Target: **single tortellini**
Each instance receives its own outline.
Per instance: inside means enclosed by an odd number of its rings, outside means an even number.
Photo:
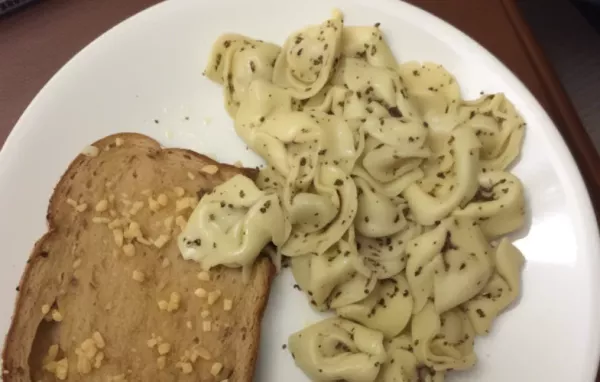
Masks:
[[[414,350],[412,338],[408,334],[403,334],[393,339],[385,342],[385,348],[389,359],[383,365],[376,381],[377,382],[444,382],[445,373],[442,371],[437,371],[419,362],[414,354]]]
[[[377,67],[382,67],[395,70],[398,65],[389,47],[385,41],[382,33],[378,26],[344,27],[342,38],[342,54],[347,57],[352,57],[364,60],[370,65]]]
[[[519,179],[510,173],[501,171],[481,173],[479,176],[479,188],[473,199],[464,208],[455,210],[452,215],[462,217],[468,217],[478,221],[483,233],[490,239],[515,231],[523,227],[525,223],[525,202],[523,188]]]
[[[466,314],[459,309],[452,310],[439,315],[432,303],[428,303],[422,310],[413,317],[411,331],[414,344],[414,351],[418,360],[437,371],[470,369],[476,362],[476,356],[474,352],[474,342],[475,332]]]
[[[460,110],[461,117],[463,124],[472,128],[482,143],[481,160],[483,169],[487,171],[504,170],[516,159],[520,152],[524,136],[525,123],[511,102],[501,93],[483,96],[474,101],[463,101],[464,106]]]
[[[322,255],[305,255],[291,258],[291,264],[292,272],[299,287],[308,295],[311,305],[317,309],[324,310],[329,307],[328,300],[336,287],[347,282],[355,276],[357,272],[355,267],[356,257],[356,253],[346,241],[341,240]],[[355,301],[359,300],[365,297],[362,290]]]
[[[319,193],[324,194],[335,195],[338,200],[336,204],[339,205],[339,210],[334,220],[323,229],[315,232],[309,232],[302,234],[297,232],[292,234],[283,246],[281,246],[281,253],[290,257],[308,254],[322,254],[333,245],[340,240],[352,224],[356,215],[357,207],[357,200],[356,187],[352,179],[343,172],[339,167],[333,166],[321,166],[314,182],[315,187]]]
[[[311,26],[293,34],[286,41],[275,63],[275,69],[273,75],[273,83],[288,90],[292,96],[298,99],[307,99],[318,93],[326,84],[332,72],[339,55],[343,24],[342,14],[335,11],[333,17],[322,24],[317,26]]]
[[[491,248],[476,223],[469,219],[460,219],[450,218],[443,221],[435,228],[412,240],[409,244],[407,249],[409,256],[406,268],[407,279],[415,302],[413,312],[417,313],[421,311],[427,302],[432,298],[436,310],[441,313],[449,310],[471,299],[482,290],[492,273]]]
[[[412,345],[412,338],[408,335],[404,334],[385,342],[385,348],[389,359],[384,363],[378,376],[375,382],[415,382],[417,375],[417,371],[418,361],[416,357],[413,353],[414,349]]]
[[[398,71],[408,91],[421,115],[423,115],[434,132],[440,134],[447,136],[456,125],[454,116],[461,100],[460,89],[457,82],[452,74],[450,73],[441,65],[429,62],[419,63],[414,61],[400,64],[398,67]]]
[[[252,180],[242,175],[236,175],[203,197],[192,213],[185,227],[178,237],[178,245],[183,258],[197,261],[207,270],[218,265],[238,267],[251,265],[266,245],[271,241],[276,245],[283,245],[289,235],[291,227],[286,218],[276,194],[259,190]]]
[[[356,183],[358,196],[358,209],[354,225],[357,231],[362,235],[368,237],[382,237],[389,236],[402,230],[406,227],[407,222],[403,213],[404,205],[396,205],[386,196],[371,188],[367,182],[360,178],[355,178],[354,181]]]
[[[319,322],[291,335],[288,341],[288,346],[298,367],[314,382],[326,381],[371,382],[375,381],[382,365],[386,360],[387,356],[383,343],[383,335],[379,332],[341,318],[331,318]]]
[[[361,236],[356,237],[357,246],[360,260],[366,269],[363,273],[368,273],[372,272],[378,279],[386,279],[396,275],[403,271],[406,266],[407,258],[406,247],[409,241],[421,234],[423,228],[419,225],[414,223],[409,223],[405,229],[391,236],[378,238],[372,238]]]
[[[372,293],[365,299],[356,303],[339,308],[336,312],[339,316],[352,320],[368,327],[382,332],[386,338],[392,338],[396,336],[406,327],[412,315],[413,301],[411,297],[406,279],[403,275],[396,275],[395,277],[379,281]]]
[[[512,303],[516,300],[520,292],[520,281],[521,269],[525,261],[523,256],[519,250],[506,239],[502,239],[494,254],[495,272],[487,284],[477,296],[467,302],[463,305],[477,335],[483,335],[487,334],[495,318]]]
[[[440,221],[446,217],[455,209],[460,205],[468,202],[475,194],[478,188],[478,182],[477,175],[479,172],[479,152],[480,144],[472,130],[464,128],[453,131],[453,145],[455,160],[454,166],[456,174],[452,191],[445,198],[437,198],[432,196],[419,187],[419,185],[415,183],[404,190],[403,195],[407,202],[417,221],[423,225],[433,225],[436,221]],[[441,178],[439,182],[444,182]]]
[[[211,80],[223,86],[225,94],[225,106],[230,116],[235,118],[238,109],[246,94],[251,82],[257,79],[271,80],[275,61],[280,52],[281,48],[274,44],[256,40],[238,34],[226,34],[219,37],[213,45],[209,61],[204,73]]]
[[[344,117],[348,119],[374,117],[372,118],[401,118],[403,122],[409,123],[416,119],[417,124],[422,124],[422,122],[396,72],[386,68],[374,67],[361,60],[353,58],[343,58],[340,62],[331,83],[335,86],[339,86],[349,89],[352,93],[347,97],[344,109]]]

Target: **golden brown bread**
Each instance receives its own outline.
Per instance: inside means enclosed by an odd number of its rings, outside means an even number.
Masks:
[[[244,286],[240,269],[217,268],[209,273],[209,282],[196,262],[182,260],[175,239],[180,230],[178,226],[192,211],[184,206],[199,195],[240,172],[254,178],[256,171],[217,163],[206,157],[190,151],[178,149],[161,149],[156,141],[140,134],[119,134],[104,138],[93,145],[100,149],[97,156],[79,155],[72,163],[56,187],[50,201],[47,216],[49,231],[36,243],[21,281],[16,308],[3,353],[5,382],[55,381],[63,377],[68,381],[220,381],[239,382],[252,380],[260,333],[260,325],[274,271],[270,262],[263,258],[255,264],[249,283]],[[58,354],[47,357],[51,345],[59,345]],[[160,248],[161,241],[168,237],[169,241]],[[125,236],[120,247],[121,233]]]

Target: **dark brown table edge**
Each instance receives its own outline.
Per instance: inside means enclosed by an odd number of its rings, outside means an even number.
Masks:
[[[555,71],[537,42],[514,0],[501,0],[505,8],[509,20],[517,31],[528,57],[532,64],[548,98],[549,108],[548,112],[556,124],[570,151],[582,175],[595,211],[596,219],[600,222],[600,157],[589,136],[585,130],[579,117],[571,101],[563,87]],[[600,382],[600,374],[598,380]]]

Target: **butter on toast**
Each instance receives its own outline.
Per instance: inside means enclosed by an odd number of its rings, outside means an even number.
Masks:
[[[55,188],[47,210],[48,232],[36,243],[21,281],[15,312],[3,352],[4,382],[57,381],[184,381],[252,382],[259,341],[260,325],[274,272],[272,264],[264,257],[255,263],[248,283],[244,284],[241,270],[219,267],[207,273],[201,271],[199,264],[182,259],[177,248],[176,237],[196,202],[203,193],[239,173],[255,178],[256,171],[218,163],[202,155],[184,149],[163,149],[154,139],[138,134],[125,133],[102,138],[74,160]]]

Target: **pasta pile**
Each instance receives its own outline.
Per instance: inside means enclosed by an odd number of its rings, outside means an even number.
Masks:
[[[520,292],[520,273],[525,258],[503,235],[524,226],[524,197],[521,181],[505,170],[519,155],[526,124],[503,94],[484,95],[473,101],[462,100],[457,82],[440,64],[398,63],[386,43],[379,26],[344,27],[342,15],[336,11],[330,19],[292,34],[282,47],[240,35],[225,34],[216,41],[204,75],[223,86],[226,108],[240,137],[267,162],[256,183],[239,176],[217,188],[200,202],[179,241],[183,255],[201,262],[206,269],[219,264],[233,267],[250,265],[264,246],[273,241],[279,254],[289,258],[295,280],[315,310],[334,311],[337,315],[292,334],[288,344],[296,363],[314,381],[388,382],[443,381],[447,371],[469,369],[475,364],[474,339],[489,332],[494,319],[516,299]],[[197,236],[203,245],[192,244]]]

